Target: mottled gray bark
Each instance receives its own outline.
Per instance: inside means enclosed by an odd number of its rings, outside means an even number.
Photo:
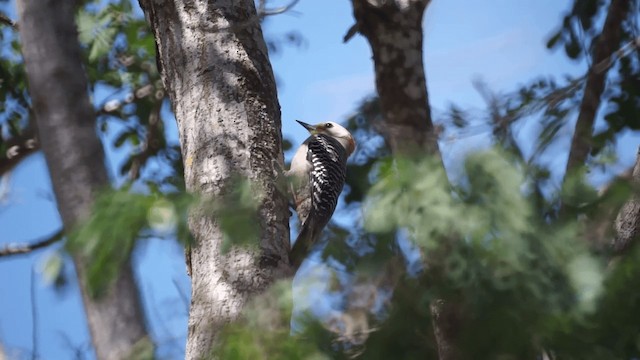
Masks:
[[[261,251],[235,247],[227,254],[220,253],[223,237],[218,221],[212,214],[194,213],[189,224],[196,243],[190,250],[190,269],[192,280],[192,296],[186,359],[199,359],[208,355],[222,326],[237,318],[249,299],[263,291],[279,277],[290,270],[287,261],[289,245],[288,211],[286,197],[276,190],[276,170],[284,168],[282,147],[280,113],[274,78],[253,0],[222,0],[213,2],[201,0],[139,0],[154,30],[164,85],[171,99],[179,129],[187,189],[192,192],[214,197],[222,196],[231,189],[232,175],[238,175],[247,178],[263,190],[259,197],[260,233],[255,241]]]
[[[423,59],[423,34],[422,21],[425,10],[431,0],[352,0],[357,31],[366,37],[372,49],[376,78],[376,85],[384,120],[382,124],[373,124],[382,135],[395,156],[414,157],[421,158],[425,153],[440,157],[437,137],[431,117]],[[459,358],[455,343],[460,321],[457,307],[437,299],[430,305],[433,318],[434,334],[437,341],[440,360],[451,360]],[[435,265],[428,263],[428,268]]]
[[[89,215],[96,192],[109,185],[104,163],[104,154],[95,130],[95,117],[87,92],[87,81],[83,69],[74,18],[77,1],[31,0],[20,0],[18,4],[20,23],[20,34],[27,73],[31,98],[41,142],[51,177],[59,211],[66,231],[70,230]],[[83,260],[76,257],[74,260],[81,284],[82,294],[92,339],[99,359],[122,359],[128,357],[134,345],[146,335],[137,291],[130,268],[123,269],[114,286],[101,299],[91,299],[83,287]]]
[[[431,118],[423,60],[423,37],[422,24],[423,14],[430,0],[405,0],[385,1],[353,0],[354,14],[357,30],[367,38],[372,50],[376,76],[376,85],[385,122],[377,127],[395,155],[408,155],[427,152],[439,156],[437,138]]]
[[[618,214],[615,221],[614,226],[616,234],[612,245],[614,252],[620,252],[626,249],[637,239],[640,234],[640,196],[636,193],[640,188],[640,149],[638,149],[636,159],[631,178],[631,183],[635,194],[623,205]]]
[[[605,87],[605,83],[608,68],[599,66],[615,52],[620,45],[622,24],[630,9],[632,0],[612,0],[600,35],[594,46],[592,65],[588,72],[579,114],[576,122],[575,129],[571,144],[566,170],[567,175],[585,164],[588,155],[591,150],[593,126]]]

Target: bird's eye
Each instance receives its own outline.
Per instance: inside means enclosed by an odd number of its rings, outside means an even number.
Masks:
[[[326,123],[325,126],[327,128],[331,128],[334,126],[330,123]]]

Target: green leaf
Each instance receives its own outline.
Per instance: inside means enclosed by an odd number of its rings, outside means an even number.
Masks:
[[[45,259],[41,270],[46,283],[52,284],[56,283],[61,276],[64,266],[64,260],[61,254],[57,251],[48,255]]]
[[[216,202],[215,207],[215,211],[216,217],[224,235],[221,250],[223,254],[229,251],[235,245],[255,247],[259,246],[259,240],[260,220],[258,216],[258,208],[259,200],[263,195],[261,191],[247,180],[237,178],[231,182],[231,191]]]

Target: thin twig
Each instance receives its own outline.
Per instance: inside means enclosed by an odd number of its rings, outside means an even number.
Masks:
[[[635,39],[630,41],[613,53],[607,58],[595,65],[594,69],[597,73],[601,73],[612,67],[615,61],[626,56],[634,50],[640,48],[640,36]]]
[[[281,14],[286,12],[292,9],[299,1],[300,0],[293,0],[288,4],[284,6],[278,8],[272,9],[267,9],[265,5],[264,5],[259,9],[258,14],[259,17],[263,18],[267,16],[271,16]],[[262,3],[265,4],[264,0]]]
[[[40,240],[34,241],[33,243],[25,244],[10,244],[6,245],[0,249],[0,257],[10,256],[17,255],[26,254],[38,249],[48,246],[59,241],[64,237],[64,233],[62,229],[60,229],[52,235]]]
[[[10,187],[11,172],[10,171],[5,173],[4,174],[0,173],[0,205],[3,205],[8,202],[9,197]]]
[[[132,155],[132,163],[129,172],[129,181],[133,182],[139,178],[143,166],[147,163],[148,159],[157,154],[161,149],[161,141],[157,138],[162,136],[163,121],[160,113],[161,111],[162,101],[151,110],[148,121],[145,138],[140,147],[140,151],[138,154]]]
[[[284,6],[273,9],[266,9],[266,1],[262,0],[259,4],[255,15],[245,21],[240,22],[240,23],[222,27],[214,26],[207,28],[206,31],[211,32],[223,32],[221,31],[236,32],[245,29],[257,23],[262,20],[266,17],[281,14],[289,11],[301,0],[293,0],[288,4]]]
[[[38,359],[37,352],[37,343],[38,345],[37,336],[38,321],[37,317],[36,294],[35,287],[36,273],[34,268],[32,265],[30,273],[30,301],[32,317],[32,344],[31,359],[34,360]]]

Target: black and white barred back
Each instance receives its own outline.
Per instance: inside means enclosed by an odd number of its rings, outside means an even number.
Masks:
[[[310,136],[308,144],[307,160],[312,163],[312,170],[309,178],[312,202],[311,215],[317,221],[316,226],[323,227],[328,223],[335,209],[346,178],[346,161],[348,156],[346,151],[342,145],[335,139],[329,136],[322,134]]]
[[[321,134],[314,134],[305,141],[308,148],[307,153],[307,160],[313,165],[309,178],[309,190],[311,194],[311,206],[309,214],[303,224],[299,235],[290,253],[290,262],[296,269],[300,264],[318,239],[322,230],[330,220],[335,209],[346,178],[346,162],[348,155],[345,148],[335,139],[327,135]]]

